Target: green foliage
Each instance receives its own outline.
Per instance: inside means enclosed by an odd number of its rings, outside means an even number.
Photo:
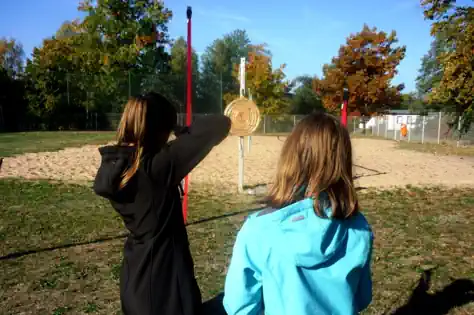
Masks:
[[[207,47],[201,59],[202,69],[198,88],[200,95],[201,110],[205,112],[221,112],[227,104],[224,99],[225,94],[239,95],[239,82],[235,80],[234,73],[234,67],[240,63],[240,58],[248,55],[251,42],[245,30],[236,30],[214,41],[211,45]]]
[[[433,21],[431,32],[436,37],[442,36],[445,40],[444,44],[448,49],[441,51],[436,57],[440,70],[439,83],[432,88],[428,94],[428,100],[432,103],[444,104],[445,111],[452,111],[456,113],[456,123],[461,120],[461,133],[465,133],[470,129],[474,107],[474,8],[466,5],[456,5],[455,0],[424,0],[420,3],[423,5],[426,18]]]
[[[32,59],[27,61],[27,70],[29,91],[27,95],[31,112],[42,122],[42,129],[71,129],[86,128],[90,117],[90,111],[101,114],[99,121],[105,120],[104,112],[121,112],[123,104],[132,95],[141,93],[146,90],[154,90],[158,86],[162,89],[164,78],[169,67],[169,56],[164,46],[169,43],[166,25],[171,17],[171,12],[165,8],[161,2],[151,1],[129,1],[111,0],[109,1],[85,1],[79,6],[79,10],[87,14],[84,19],[64,23],[53,37],[44,40],[42,46],[34,49]],[[149,77],[160,77],[153,80]]]
[[[447,42],[446,33],[438,33],[432,43],[430,49],[427,54],[423,56],[422,61],[421,67],[419,71],[419,75],[416,80],[417,82],[417,90],[419,94],[423,96],[427,96],[433,89],[439,85],[442,79],[443,75],[443,69],[441,64],[438,59],[442,54],[450,50],[449,43]]]
[[[399,108],[402,109],[406,109],[410,111],[411,113],[416,114],[426,114],[428,110],[433,110],[434,108],[428,104],[420,97],[418,93],[414,92],[413,92],[405,94],[401,94],[401,102]]]
[[[23,68],[23,62],[24,52],[21,44],[12,39],[3,39],[0,39],[0,84],[1,88],[0,101],[0,131],[17,131],[27,120],[27,103],[25,97],[25,86]]]
[[[23,63],[24,53],[22,45],[13,39],[0,38],[0,67],[6,71],[8,76],[14,78],[20,75],[23,71]]]
[[[176,103],[180,109],[184,112],[186,102],[187,76],[187,43],[184,37],[179,37],[174,43],[171,49],[170,53],[171,55],[170,72],[166,77],[166,79],[171,91],[163,93],[166,95]],[[199,80],[199,61],[196,53],[193,49],[192,54],[192,81],[193,87],[196,87]],[[192,104],[196,104],[197,100],[197,89],[193,88]],[[199,108],[195,107],[193,111],[197,112]]]
[[[163,50],[163,45],[169,44],[169,40],[167,24],[173,15],[164,5],[162,1],[144,0],[131,0],[127,1],[117,0],[100,1],[84,0],[79,7],[80,11],[87,13],[87,15],[82,23],[91,40],[98,35],[103,44],[103,52],[107,58],[110,66],[123,70],[134,68],[153,73],[166,67],[169,59],[167,53]]]
[[[316,110],[324,110],[322,102],[319,96],[315,92],[312,87],[312,82],[313,78],[310,76],[300,76],[294,80],[293,85],[299,85],[295,90],[294,96],[292,97],[290,106],[292,114],[301,115],[305,115],[310,113]]]

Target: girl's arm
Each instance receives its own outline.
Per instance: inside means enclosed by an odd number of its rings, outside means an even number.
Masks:
[[[251,249],[252,243],[247,241],[246,233],[246,225],[245,223],[237,237],[234,247],[231,262],[228,269],[225,284],[223,304],[228,315],[254,315],[261,314],[264,308],[263,304],[261,272],[255,261],[255,256],[252,260],[251,253],[256,254],[256,251]]]
[[[208,115],[198,119],[190,126],[178,131],[177,139],[169,143],[168,147],[154,157],[152,163],[152,174],[158,176],[163,169],[163,165],[172,165],[171,185],[176,185],[200,162],[206,157],[208,153],[228,135],[231,125],[231,121],[227,116],[221,115]]]

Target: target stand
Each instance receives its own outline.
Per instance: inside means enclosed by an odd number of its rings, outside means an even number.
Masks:
[[[230,134],[239,137],[239,141],[238,145],[239,151],[239,166],[238,189],[241,193],[245,190],[243,189],[244,169],[244,137],[249,136],[256,131],[261,119],[259,110],[256,104],[251,100],[244,97],[240,97],[227,105],[224,111],[224,115],[228,116],[231,120],[231,125]]]

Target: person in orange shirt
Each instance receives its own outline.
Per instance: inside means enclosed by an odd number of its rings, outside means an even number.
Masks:
[[[405,137],[407,136],[407,126],[406,124],[402,124],[401,127],[400,131],[402,136]]]

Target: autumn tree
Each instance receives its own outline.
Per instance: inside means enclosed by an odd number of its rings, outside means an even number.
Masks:
[[[439,84],[435,85],[429,93],[428,98],[431,103],[436,103],[445,104],[445,111],[455,110],[455,125],[461,118],[461,134],[466,133],[469,129],[473,120],[474,112],[474,8],[470,6],[456,5],[455,0],[422,0],[421,3],[424,8],[424,12],[426,19],[433,21],[431,33],[436,36],[442,33],[445,37],[445,43],[450,48],[438,55],[437,59],[442,69],[442,74]]]
[[[273,69],[272,62],[272,57],[266,45],[261,45],[251,45],[246,64],[246,96],[249,90],[249,92],[255,102],[260,109],[262,114],[280,114],[289,112],[289,100],[285,96],[286,90],[288,83],[285,79],[285,75],[284,71],[285,65],[281,65],[278,69]],[[236,93],[227,93],[224,97],[226,103],[230,103],[234,99],[240,96]],[[239,83],[239,64],[235,64],[233,73],[235,82]]]
[[[338,112],[343,101],[343,90],[346,85],[349,92],[349,111],[358,111],[364,116],[368,116],[374,113],[400,104],[400,91],[404,88],[403,84],[394,86],[390,83],[397,73],[397,67],[405,55],[406,46],[394,47],[398,40],[394,30],[389,34],[364,25],[362,31],[356,34],[352,34],[346,39],[346,44],[340,47],[338,55],[332,59],[332,63],[324,65],[322,78],[313,80],[313,88],[322,98],[325,108],[330,111]]]

